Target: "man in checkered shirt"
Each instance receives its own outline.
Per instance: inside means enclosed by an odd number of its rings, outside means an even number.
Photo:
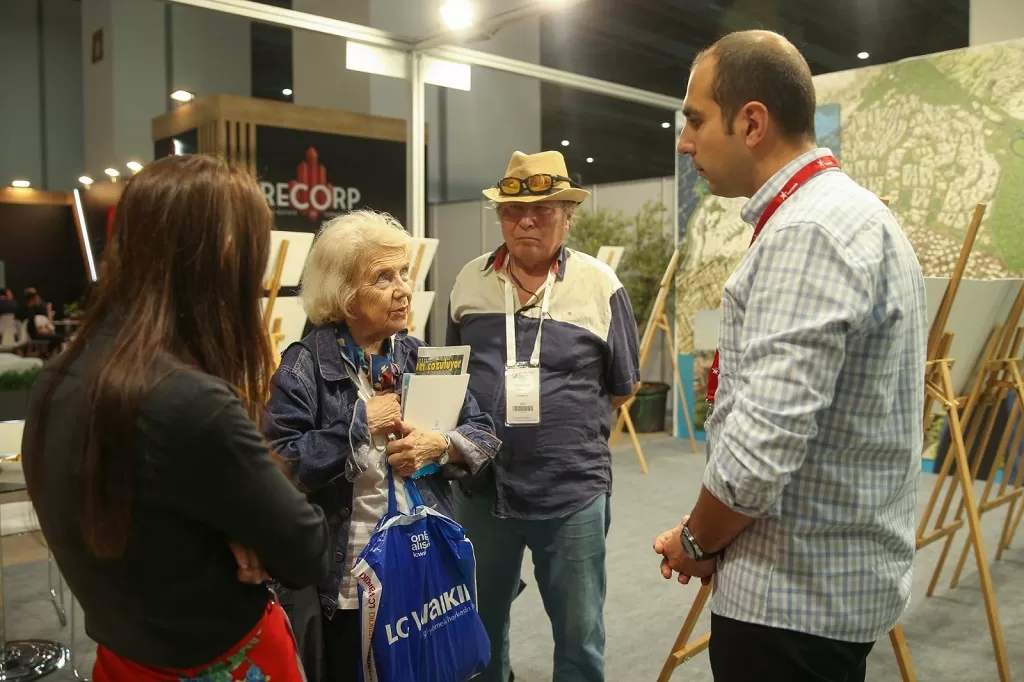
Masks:
[[[710,658],[715,680],[864,681],[866,658],[875,640],[894,627],[909,603],[915,543],[914,518],[920,468],[927,320],[924,279],[912,248],[893,215],[877,197],[848,178],[828,149],[815,148],[815,93],[808,64],[790,43],[774,33],[755,31],[728,35],[695,59],[683,111],[687,121],[678,143],[717,196],[750,198],[741,215],[755,228],[755,240],[724,288],[717,382],[713,412],[707,423],[708,459],[699,500],[682,524],[655,539],[665,578],[715,577]]]

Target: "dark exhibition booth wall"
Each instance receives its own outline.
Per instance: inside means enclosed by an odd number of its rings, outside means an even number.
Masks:
[[[214,154],[248,167],[257,178],[274,215],[277,230],[316,232],[324,221],[350,210],[364,208],[387,212],[404,224],[406,216],[406,121],[263,100],[221,95],[194,101],[153,120],[154,157],[193,153]],[[102,260],[112,227],[114,210],[125,182],[101,182],[74,192],[52,192],[13,188],[0,191],[0,260],[5,262],[7,284],[19,297],[26,287],[36,287],[60,317],[67,303],[85,304],[92,282],[87,245],[90,249],[97,277],[102,276]],[[282,289],[281,295],[295,295],[292,291]]]
[[[73,194],[61,192],[43,192],[27,189],[0,189],[0,258],[5,264],[6,286],[13,290],[20,301],[24,288],[35,287],[45,300],[53,304],[55,313],[60,317],[66,304],[80,302],[86,294],[89,282],[81,245],[79,227],[76,221]]]

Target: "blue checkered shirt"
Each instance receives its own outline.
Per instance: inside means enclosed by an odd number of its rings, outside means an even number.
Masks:
[[[873,195],[836,168],[815,175],[777,210],[726,284],[720,312],[720,379],[715,408],[706,425],[710,453],[703,486],[729,507],[756,520],[727,547],[718,569],[711,610],[722,617],[852,642],[872,642],[892,628],[909,604],[915,543],[915,514],[923,436],[924,375],[928,321],[924,280],[915,253],[891,212]],[[746,203],[742,218],[753,225],[789,179],[808,162],[830,152],[820,149],[804,154],[779,171]]]

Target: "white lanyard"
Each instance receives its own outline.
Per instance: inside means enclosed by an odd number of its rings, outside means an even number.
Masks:
[[[506,348],[507,358],[506,363],[507,367],[515,367],[518,363],[518,354],[516,348],[516,330],[514,317],[515,311],[513,288],[506,277],[505,281],[506,315]],[[556,277],[553,270],[548,273],[545,287],[537,333],[529,363],[531,367],[539,367],[542,325],[544,319],[548,314],[550,297]]]

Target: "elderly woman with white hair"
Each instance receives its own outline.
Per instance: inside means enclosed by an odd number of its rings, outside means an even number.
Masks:
[[[400,224],[389,216],[371,211],[356,211],[332,220],[323,227],[308,256],[301,284],[301,296],[307,315],[316,328],[303,339],[287,348],[273,380],[264,422],[266,439],[281,457],[296,485],[323,509],[330,523],[334,560],[327,580],[316,588],[319,596],[321,640],[302,643],[308,676],[339,682],[357,679],[360,650],[357,587],[350,571],[387,507],[387,468],[406,478],[430,462],[440,465],[440,471],[413,479],[425,503],[451,517],[454,513],[450,480],[474,477],[487,467],[500,447],[491,418],[480,410],[473,396],[467,393],[456,430],[443,434],[423,431],[402,423],[399,399],[402,373],[414,371],[420,342],[405,331],[411,306],[410,239]],[[402,486],[395,486],[399,509],[408,509]],[[322,663],[314,652],[322,644]],[[309,631],[297,627],[299,638]]]

